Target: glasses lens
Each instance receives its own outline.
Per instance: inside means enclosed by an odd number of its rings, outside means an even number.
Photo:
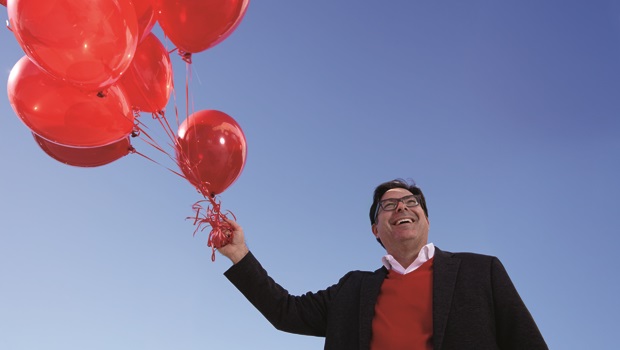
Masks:
[[[402,198],[403,201],[407,207],[414,207],[418,205],[419,204],[417,198],[413,197],[415,196],[412,196],[408,197]]]
[[[387,199],[383,201],[382,202],[382,208],[387,211],[392,211],[392,210],[396,209],[397,206],[399,201],[395,199]]]

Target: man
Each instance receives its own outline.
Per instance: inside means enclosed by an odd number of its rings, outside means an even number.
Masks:
[[[489,349],[548,349],[535,323],[499,260],[494,257],[470,253],[452,253],[443,251],[428,242],[429,221],[425,198],[419,187],[399,179],[381,184],[375,189],[373,201],[369,214],[373,234],[388,254],[383,257],[383,267],[373,272],[353,271],[342,277],[338,283],[324,290],[294,297],[272,280],[246,246],[242,228],[230,219],[234,234],[232,243],[218,250],[234,263],[225,275],[277,329],[293,333],[325,337],[325,349],[384,349],[388,350],[409,349],[459,350],[468,349],[482,350]]]

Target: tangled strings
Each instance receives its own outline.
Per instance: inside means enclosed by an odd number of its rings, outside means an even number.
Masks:
[[[199,231],[203,231],[208,227],[212,227],[208,237],[208,241],[207,245],[212,248],[212,253],[211,260],[215,262],[215,250],[220,248],[232,242],[233,236],[233,232],[232,227],[223,219],[227,219],[227,215],[220,212],[220,204],[213,197],[207,196],[208,200],[201,200],[195,203],[192,207],[195,212],[195,216],[186,218],[189,219],[193,219],[195,227],[194,235]],[[236,218],[232,212],[228,211],[227,212],[236,220]],[[209,204],[205,207],[201,204],[209,201]]]
[[[212,253],[211,260],[215,262],[215,250],[220,248],[232,242],[233,236],[233,232],[232,228],[225,220],[229,213],[236,221],[236,218],[232,212],[228,211],[225,214],[221,212],[221,204],[216,200],[214,195],[208,190],[208,184],[202,183],[201,184],[194,166],[190,163],[186,154],[179,146],[171,127],[163,112],[163,111],[152,114],[153,119],[157,121],[165,132],[170,142],[169,146],[176,150],[176,154],[171,154],[152,137],[148,132],[148,128],[138,119],[136,119],[136,124],[132,133],[132,137],[139,137],[143,142],[166,155],[171,159],[181,168],[185,168],[187,175],[182,172],[168,168],[169,171],[195,184],[200,183],[197,189],[206,199],[197,201],[192,207],[195,215],[186,219],[193,219],[196,228],[193,234],[204,231],[207,227],[211,227],[207,245],[212,248]],[[133,152],[155,163],[163,166],[162,164],[144,154],[133,150]]]
[[[168,142],[163,146],[151,135],[148,127],[139,117],[139,111],[135,111],[135,124],[131,136],[139,139],[149,146],[163,154],[175,163],[179,169],[166,168],[173,173],[183,178],[195,186],[198,191],[205,199],[197,201],[192,207],[195,214],[187,219],[193,219],[193,223],[196,228],[193,234],[204,231],[207,227],[211,227],[207,244],[212,250],[211,260],[215,262],[215,250],[231,243],[233,239],[233,229],[226,221],[228,213],[236,220],[234,214],[229,211],[222,213],[220,203],[216,201],[215,196],[209,189],[209,184],[201,181],[197,165],[192,163],[187,150],[181,146],[175,132],[162,109],[151,113],[156,125],[160,126]],[[189,80],[192,54],[175,48],[172,52],[176,51],[187,64],[187,75],[185,87],[186,97],[186,109],[189,110]],[[134,149],[132,152],[162,166],[158,161]],[[176,128],[180,126],[179,114],[175,104]],[[170,147],[175,152],[169,152]]]

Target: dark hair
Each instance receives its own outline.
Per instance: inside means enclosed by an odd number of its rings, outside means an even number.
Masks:
[[[428,210],[426,204],[425,198],[420,188],[416,186],[414,182],[408,182],[402,179],[396,179],[391,181],[385,182],[377,186],[374,192],[373,198],[373,202],[370,208],[369,216],[370,218],[371,224],[375,224],[375,213],[376,213],[378,204],[382,197],[388,190],[396,188],[401,188],[405,189],[409,191],[414,195],[418,196],[420,204],[427,218],[428,218]]]

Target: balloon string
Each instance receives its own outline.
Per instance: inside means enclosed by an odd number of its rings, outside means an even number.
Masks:
[[[189,104],[189,87],[191,78],[192,70],[192,65],[188,63],[187,65],[186,63],[186,82],[185,86],[186,108],[186,118],[188,117],[190,113]],[[193,112],[193,107],[192,109],[192,114]]]
[[[182,176],[187,180],[194,180],[189,183],[199,183],[197,169],[193,169],[190,165],[189,157],[185,153],[180,144],[178,138],[176,138],[169,122],[163,113],[160,115],[153,115],[159,122],[162,127],[166,132],[171,142],[171,146],[177,151],[174,158],[169,155],[168,156],[177,164],[179,168],[187,170],[192,169],[190,172],[192,179],[188,179],[186,176]]]
[[[147,131],[148,127],[143,124],[140,120],[136,119],[135,129],[133,133],[134,137],[138,137],[148,145],[165,154],[176,162],[176,163],[183,171],[179,172],[165,166],[148,156],[138,151],[133,146],[131,152],[136,154],[156,164],[165,168],[174,174],[194,184],[201,184],[195,187],[206,199],[197,202],[191,207],[195,211],[195,215],[186,219],[194,219],[193,225],[197,227],[193,233],[194,237],[198,231],[203,231],[208,227],[212,227],[208,237],[207,244],[212,250],[211,260],[215,261],[215,251],[233,241],[233,232],[232,227],[224,220],[228,217],[221,212],[221,204],[215,199],[215,195],[211,194],[208,188],[208,183],[200,181],[196,165],[192,166],[188,156],[185,153],[178,145],[178,140],[172,136],[170,124],[163,114],[153,113],[153,118],[158,120],[160,124],[170,139],[175,143],[177,151],[175,158],[168,154]],[[237,219],[232,212],[227,211],[235,220]],[[201,203],[209,202],[205,208]]]
[[[156,150],[164,154],[174,162],[178,164],[177,159],[174,157],[163,148],[158,143],[153,137],[151,137],[147,131],[148,127],[141,122],[140,120],[136,119],[136,125],[134,125],[134,130],[132,133],[132,137],[139,137],[141,141],[150,146]],[[152,158],[136,150],[132,146],[133,150],[132,153],[135,153],[152,162],[168,170],[174,174],[181,177],[186,180],[190,180],[185,176],[181,174],[181,173],[163,165]],[[166,126],[167,124],[169,129],[170,127],[166,120]]]
[[[143,130],[141,130],[137,137],[141,137],[139,138],[148,145],[163,153],[168,154],[161,146],[159,146],[155,140]]]
[[[160,166],[171,172],[176,175],[182,177],[182,178],[188,180],[185,176],[178,172],[174,170],[163,165],[155,160],[144,154],[138,151],[134,148],[132,147],[131,146],[129,150],[131,154],[132,153],[136,154],[154,163],[155,164]]]
[[[215,251],[220,248],[232,242],[233,236],[233,230],[230,224],[223,220],[227,218],[226,214],[221,213],[221,207],[220,203],[216,201],[214,197],[208,195],[207,200],[197,201],[192,207],[195,212],[194,216],[185,218],[194,220],[193,224],[197,226],[194,232],[194,236],[199,231],[203,231],[208,227],[212,227],[208,237],[207,246],[212,248],[212,253],[211,260],[215,262]],[[227,212],[236,220],[235,216],[232,212],[228,211]],[[209,202],[205,209],[202,204],[202,203]]]
[[[228,213],[236,220],[235,216],[231,211],[221,212],[221,204],[208,189],[209,183],[200,180],[197,166],[192,164],[186,150],[182,149],[178,139],[163,111],[152,112],[152,119],[156,119],[176,151],[174,157],[158,144],[158,142],[147,133],[148,127],[137,118],[134,131],[131,136],[138,137],[148,145],[165,154],[176,163],[180,171],[176,171],[166,167],[153,159],[132,148],[132,152],[162,167],[194,184],[199,193],[206,199],[197,201],[192,207],[195,214],[185,219],[193,219],[193,223],[196,227],[193,234],[204,231],[207,227],[211,227],[206,245],[212,249],[211,261],[215,261],[215,251],[233,241],[233,227],[225,221]],[[186,120],[190,113],[190,98],[189,87],[191,78],[192,60],[192,54],[176,48],[169,53],[176,51],[186,63],[186,75],[185,94]],[[174,86],[172,91],[177,129],[180,125],[179,113],[176,101],[176,92]]]
[[[152,147],[156,150],[163,153],[171,159],[171,160],[176,162],[176,159],[167,152],[164,148],[160,146],[154,138],[149,135],[147,131],[148,127],[141,122],[142,121],[137,120],[132,133],[132,136],[141,138],[140,139],[148,145]],[[170,138],[172,136],[168,135]]]
[[[161,111],[157,113],[152,113],[152,117],[158,121],[164,130],[169,139],[173,142],[174,144],[176,140],[175,133],[171,127],[163,111]]]

